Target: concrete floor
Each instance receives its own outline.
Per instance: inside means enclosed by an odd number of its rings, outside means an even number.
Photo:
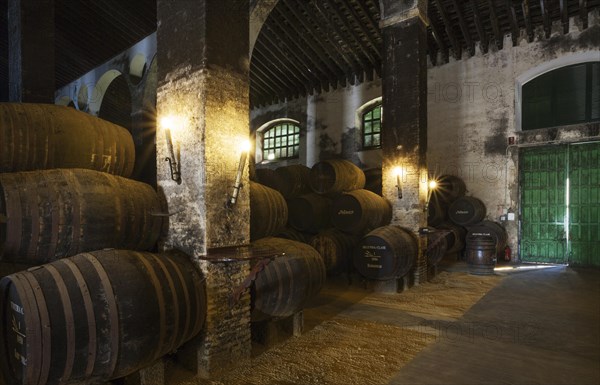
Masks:
[[[476,304],[459,320],[440,332],[439,337],[399,371],[389,384],[445,384],[476,385],[483,384],[563,384],[567,385],[600,384],[600,269],[576,269],[561,266],[525,271],[521,270],[506,271],[501,273],[509,275]]]

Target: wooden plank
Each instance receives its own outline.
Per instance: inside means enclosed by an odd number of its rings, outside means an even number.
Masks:
[[[488,0],[488,5],[490,17],[490,21],[496,42],[496,46],[500,51],[503,47],[503,36],[500,28],[498,19],[495,7],[493,0]]]
[[[430,20],[430,26],[432,33],[432,35],[439,49],[441,50],[443,58],[443,61],[447,63],[449,59],[449,52],[448,48],[443,40],[443,38],[439,31],[440,31],[438,27],[435,22],[431,19]]]
[[[468,52],[472,57],[475,53],[475,46],[473,40],[471,36],[461,8],[456,0],[450,0],[453,6],[456,11],[461,31],[467,47]]]
[[[302,85],[305,91],[305,95],[313,90],[313,80],[308,78],[302,70],[296,64],[293,60],[289,60],[289,55],[282,54],[279,50],[272,48],[271,44],[265,39],[260,39],[256,41],[255,52],[267,52],[275,63],[276,65],[286,69],[291,76],[294,77],[297,83]],[[257,51],[256,48],[260,48]]]
[[[512,0],[506,0],[505,2],[507,10],[511,31],[511,35],[513,46],[517,46],[519,37],[519,29],[517,21],[516,11]]]
[[[462,48],[459,43],[456,37],[452,28],[452,23],[451,23],[441,0],[435,0],[438,12],[440,16],[445,27],[446,34],[447,34],[451,44],[454,54],[455,60],[460,60],[462,55]]]
[[[534,39],[534,33],[531,20],[531,14],[530,9],[529,0],[524,0],[522,4],[522,10],[524,17],[526,29],[528,40],[528,42],[532,42]]]
[[[478,6],[476,0],[470,0],[470,4],[472,9],[474,21],[478,34],[480,42],[480,48],[483,53],[488,53],[489,42],[488,37],[483,26],[481,14]]]

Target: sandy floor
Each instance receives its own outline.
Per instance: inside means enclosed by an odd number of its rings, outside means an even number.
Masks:
[[[501,280],[501,276],[473,276],[459,272],[442,272],[431,281],[398,294],[370,293],[359,285],[329,284],[311,306],[304,311],[305,329],[301,336],[291,338],[259,354],[211,381],[189,379],[178,383],[182,385],[279,385],[302,384],[355,385],[385,384],[408,362],[429,344],[440,338],[440,331],[435,322],[450,322],[461,317],[465,312]]]

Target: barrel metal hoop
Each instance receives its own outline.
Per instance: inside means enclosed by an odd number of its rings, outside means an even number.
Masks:
[[[157,256],[153,254],[145,254],[151,256],[160,267],[164,273],[166,277],[171,293],[172,303],[174,307],[173,311],[174,321],[174,329],[171,336],[171,340],[169,346],[169,352],[176,348],[177,338],[179,331],[179,318],[180,314],[179,307],[179,302],[177,294],[175,288],[172,276],[161,259]],[[161,309],[161,315],[164,313]],[[163,352],[159,352],[160,355]]]
[[[169,258],[165,258],[171,265],[175,271],[180,282],[182,287],[185,303],[186,307],[184,332],[182,335],[182,340],[177,342],[177,344],[184,342],[183,340],[190,337],[190,331],[189,326],[190,328],[191,307],[190,298],[187,286],[182,273],[178,265]]]
[[[89,253],[83,253],[82,255],[90,262],[97,272],[104,290],[109,310],[111,344],[110,371],[110,376],[114,373],[116,366],[119,353],[119,323],[118,310],[114,293],[110,280],[104,268],[95,256]]]
[[[88,329],[88,344],[87,342],[88,349],[87,364],[85,372],[85,376],[89,378],[93,373],[96,356],[97,343],[96,336],[96,325],[93,304],[87,284],[82,274],[77,265],[68,259],[63,259],[59,261],[65,264],[70,269],[74,276],[80,290],[80,292],[83,298],[83,302],[86,313]]]
[[[158,306],[160,315],[159,314],[160,323],[159,342],[157,345],[156,350],[153,352],[152,357],[157,358],[161,351],[160,350],[164,343],[166,331],[166,323],[165,304],[165,300],[163,296],[162,290],[159,290],[162,286],[154,270],[154,268],[144,256],[140,252],[138,254],[143,256],[137,259],[144,265],[151,280],[156,293],[157,297]]]
[[[42,343],[41,356],[40,376],[38,380],[38,385],[44,385],[47,381],[49,373],[51,360],[51,326],[49,318],[48,310],[45,299],[38,281],[32,273],[27,272],[22,275],[28,282],[32,289],[39,313],[40,327]]]
[[[75,353],[75,327],[72,305],[68,290],[63,278],[57,269],[51,264],[47,264],[45,267],[52,276],[57,286],[65,317],[66,339],[66,360],[61,383],[68,381],[71,376],[74,363]]]

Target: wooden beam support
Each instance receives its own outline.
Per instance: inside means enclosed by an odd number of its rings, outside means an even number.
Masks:
[[[570,26],[569,25],[568,4],[568,0],[559,0],[560,7],[561,19],[563,27],[563,34],[565,34],[569,33]]]
[[[531,19],[531,14],[530,9],[529,0],[524,0],[522,3],[522,10],[524,17],[527,35],[528,42],[532,43],[531,42],[534,40],[534,33],[532,24]]]
[[[442,35],[440,33],[440,29],[432,19],[430,19],[430,23],[429,25],[431,29],[432,33],[432,35],[439,49],[441,50],[444,62],[447,63],[449,59],[449,50],[443,39]]]
[[[480,46],[481,50],[484,54],[488,52],[489,42],[488,37],[483,26],[481,15],[479,8],[477,4],[476,0],[470,0],[470,3],[473,14],[474,22],[479,36]]]
[[[456,11],[461,31],[467,47],[468,52],[473,57],[475,53],[475,46],[473,40],[471,36],[466,22],[461,8],[456,0],[450,0],[453,6]]]
[[[377,59],[381,60],[380,48],[379,50],[378,44],[374,39],[372,35],[368,29],[367,29],[362,21],[359,16],[354,9],[351,4],[344,0],[343,4],[348,10],[350,14],[355,22],[359,27],[364,35],[367,39],[369,43],[369,47],[375,55]]]
[[[488,0],[488,5],[490,18],[490,22],[492,26],[492,29],[494,33],[494,37],[496,41],[496,45],[499,51],[503,48],[503,40],[504,40],[502,32],[500,29],[499,23],[493,0]]]
[[[452,23],[451,23],[441,0],[435,0],[436,6],[444,24],[446,33],[450,41],[454,54],[455,60],[460,60],[462,56],[462,48],[459,43],[452,29]]]
[[[519,29],[517,21],[516,10],[512,1],[513,0],[506,0],[505,2],[507,10],[511,31],[511,35],[513,46],[517,46],[519,37]]]
[[[547,0],[540,0],[541,13],[542,17],[545,34],[545,38],[549,38],[551,34],[551,24],[549,11],[548,7]]]
[[[580,18],[582,22],[582,26],[584,30],[588,28],[588,15],[587,4],[587,0],[579,0],[579,4]]]

